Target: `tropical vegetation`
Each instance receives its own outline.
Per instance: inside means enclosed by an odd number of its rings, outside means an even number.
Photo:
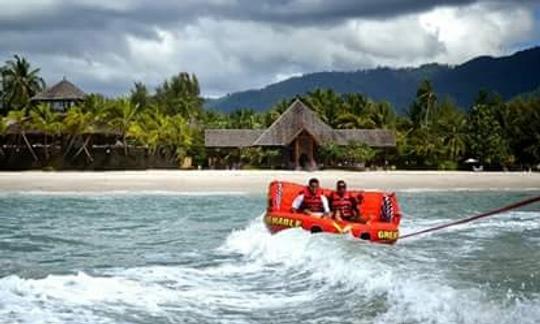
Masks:
[[[28,167],[92,167],[100,155],[114,154],[116,159],[137,160],[141,156],[156,163],[145,166],[179,167],[186,164],[186,158],[192,159],[192,166],[206,167],[210,157],[219,159],[224,167],[275,167],[280,165],[280,153],[279,149],[248,148],[229,150],[207,150],[204,146],[204,128],[228,128],[261,129],[269,127],[289,105],[293,98],[281,101],[268,111],[260,112],[248,108],[238,109],[230,113],[204,109],[199,83],[195,75],[180,73],[162,82],[157,88],[152,90],[140,82],[135,83],[128,96],[116,98],[107,98],[97,94],[89,94],[85,100],[63,112],[43,103],[35,103],[29,100],[46,86],[39,74],[40,70],[31,66],[25,58],[15,56],[0,67],[0,106],[2,114],[0,121],[0,164],[27,159],[32,160]],[[487,169],[526,169],[536,167],[540,162],[540,96],[533,94],[504,101],[497,94],[486,91],[479,92],[472,107],[459,107],[449,98],[440,98],[429,80],[424,80],[418,86],[415,98],[406,114],[398,114],[389,102],[373,100],[359,93],[340,94],[330,89],[316,89],[300,97],[309,106],[330,126],[339,129],[363,128],[367,129],[382,128],[393,132],[398,143],[395,149],[376,150],[361,143],[352,143],[344,148],[331,142],[319,147],[320,162],[326,167],[372,166],[414,169],[454,169],[470,167],[469,162],[482,165]],[[121,162],[118,167],[128,167],[132,164]]]

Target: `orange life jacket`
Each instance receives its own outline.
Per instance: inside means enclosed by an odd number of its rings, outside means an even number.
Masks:
[[[307,209],[311,211],[312,212],[324,212],[324,209],[321,197],[322,197],[322,192],[321,190],[317,190],[315,194],[312,193],[309,189],[310,188],[305,188],[301,193],[304,197],[301,209]]]
[[[335,211],[339,211],[342,217],[348,219],[352,218],[354,215],[353,211],[355,207],[353,203],[353,197],[347,192],[341,197],[337,192],[333,192],[331,196],[332,210]]]

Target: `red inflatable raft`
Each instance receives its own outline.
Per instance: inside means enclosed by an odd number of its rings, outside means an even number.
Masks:
[[[325,232],[339,234],[349,233],[355,237],[374,242],[391,244],[395,243],[399,236],[399,226],[401,214],[395,193],[372,191],[348,191],[355,196],[362,196],[359,206],[361,217],[361,222],[342,222],[328,218],[320,218],[301,213],[291,213],[291,206],[294,199],[305,187],[304,185],[279,181],[274,181],[269,185],[268,196],[268,206],[264,221],[269,231],[273,234],[286,229],[300,227],[313,233],[318,232]],[[332,190],[322,188],[324,195],[329,197]]]

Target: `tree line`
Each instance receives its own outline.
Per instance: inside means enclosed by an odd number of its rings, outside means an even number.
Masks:
[[[140,82],[136,82],[127,96],[109,98],[96,94],[89,94],[85,101],[63,112],[56,111],[46,104],[33,104],[29,99],[46,87],[39,71],[21,56],[15,56],[0,67],[0,102],[2,114],[0,121],[0,135],[2,139],[0,159],[22,153],[18,151],[7,152],[10,147],[24,147],[41,166],[47,166],[54,153],[65,159],[82,158],[92,162],[100,136],[114,139],[116,146],[121,148],[126,158],[134,147],[141,148],[147,155],[180,164],[187,155],[192,158],[195,165],[206,165],[208,156],[215,156],[229,164],[238,161],[255,167],[274,166],[278,164],[280,153],[277,149],[249,148],[234,150],[207,150],[204,146],[204,128],[229,128],[260,129],[269,127],[289,105],[293,98],[283,100],[267,111],[259,112],[252,109],[239,109],[229,113],[204,109],[198,80],[194,74],[180,73],[164,81],[152,90]],[[300,97],[310,107],[331,127],[339,129],[370,129],[379,128],[392,130],[398,143],[394,150],[379,151],[357,142],[343,148],[330,142],[319,148],[319,154],[325,165],[340,165],[344,162],[361,162],[394,165],[401,168],[438,169],[456,169],[464,167],[464,161],[471,158],[490,169],[528,169],[540,163],[540,96],[520,97],[505,101],[499,96],[488,91],[480,91],[472,107],[459,107],[449,98],[439,98],[430,82],[426,80],[420,84],[406,115],[398,115],[388,102],[373,100],[359,93],[339,94],[330,89],[316,89]],[[44,149],[36,152],[36,145]]]

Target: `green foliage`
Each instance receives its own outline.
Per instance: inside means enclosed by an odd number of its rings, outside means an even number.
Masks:
[[[241,110],[236,110],[230,113],[228,116],[227,128],[236,129],[256,129],[263,128],[264,124],[263,117],[261,114],[257,114],[254,110],[250,109],[239,109]]]
[[[317,89],[313,91],[308,93],[303,99],[306,104],[317,112],[320,118],[327,124],[334,128],[338,128],[338,118],[343,110],[343,99],[337,93],[330,89]]]
[[[1,83],[1,100],[3,108],[7,107],[11,109],[21,109],[27,107],[31,98],[45,87],[45,82],[39,75],[40,69],[33,69],[28,61],[24,58],[14,54],[14,59],[6,61],[6,65],[0,69]]]
[[[203,101],[200,95],[200,90],[198,80],[195,75],[190,75],[187,73],[181,73],[165,81],[156,90],[154,98],[158,108],[165,114],[170,115],[174,115],[178,114],[189,120],[193,120],[199,118],[202,112],[202,105]]]
[[[345,157],[347,162],[355,164],[355,163],[370,162],[373,160],[377,152],[377,151],[365,144],[366,143],[352,142],[345,147]]]
[[[344,160],[346,156],[346,152],[343,146],[340,146],[333,142],[329,142],[320,146],[318,152],[321,160],[325,166],[333,166],[337,165],[340,161]]]
[[[353,166],[359,163],[368,163],[373,160],[377,152],[373,149],[364,143],[352,142],[345,146],[341,146],[332,141],[319,147],[319,156],[322,160],[325,166]]]
[[[433,120],[434,115],[437,107],[437,97],[429,80],[423,80],[420,85],[417,91],[415,99],[410,108],[409,113],[409,117],[413,124],[415,128],[427,128]]]
[[[489,97],[485,92],[480,94],[468,117],[468,125],[467,140],[469,152],[473,157],[478,159],[483,163],[490,165],[504,165],[511,158],[509,150],[508,142],[504,135],[503,129],[496,117],[496,111],[502,108],[503,103],[500,99]]]
[[[151,99],[152,99],[148,90],[146,86],[141,82],[135,82],[133,87],[130,91],[130,100],[132,105],[136,106],[139,110],[143,110],[147,108],[148,108],[151,103]]]
[[[59,114],[45,104],[29,106],[29,99],[45,85],[39,75],[39,69],[33,69],[24,58],[16,56],[0,69],[1,80],[0,95],[3,107],[11,107],[7,117],[0,119],[0,134],[5,134],[8,124],[17,124],[16,142],[25,144],[37,162],[38,158],[26,134],[31,130],[41,131],[47,157],[49,143],[60,144],[65,157],[83,154],[92,161],[92,135],[105,134],[122,143],[127,156],[129,146],[143,147],[150,156],[180,163],[189,155],[197,165],[206,164],[208,156],[219,156],[230,166],[274,167],[283,164],[283,153],[280,149],[255,147],[209,153],[204,146],[204,128],[264,129],[274,123],[289,106],[294,98],[282,100],[268,111],[261,113],[249,108],[236,110],[229,113],[203,110],[198,80],[193,74],[181,73],[165,81],[151,93],[143,83],[135,83],[129,97],[110,99],[91,93],[82,104],[71,108],[64,114]],[[505,102],[498,96],[482,91],[470,111],[465,112],[447,98],[439,99],[430,82],[424,79],[419,85],[407,116],[399,116],[387,101],[376,101],[358,93],[341,94],[329,89],[316,89],[300,98],[327,124],[337,129],[387,129],[394,133],[398,145],[394,151],[385,150],[384,155],[362,143],[352,143],[343,147],[331,142],[317,147],[318,159],[326,166],[348,166],[385,159],[401,167],[452,170],[463,167],[462,162],[471,157],[492,168],[509,167],[531,167],[540,163],[540,97],[533,94]],[[0,148],[0,158],[4,154]]]

